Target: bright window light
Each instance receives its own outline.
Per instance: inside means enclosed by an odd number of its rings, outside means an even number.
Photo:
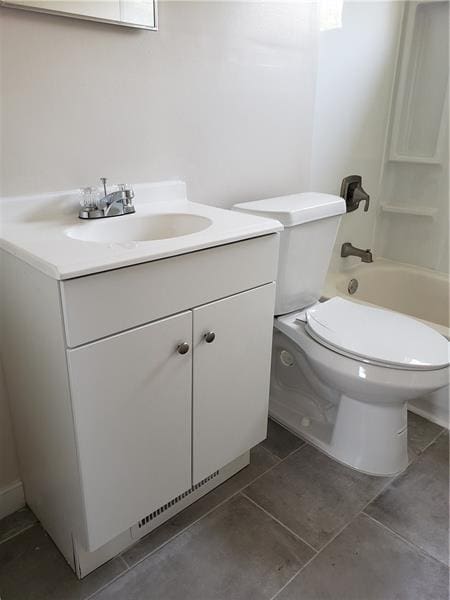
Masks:
[[[325,31],[340,28],[342,27],[342,16],[344,0],[319,0],[319,25],[320,31]]]

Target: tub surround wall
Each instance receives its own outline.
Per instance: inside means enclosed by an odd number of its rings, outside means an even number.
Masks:
[[[396,75],[396,82],[388,131],[381,191],[382,202],[377,221],[376,244],[379,254],[386,258],[449,273],[449,175],[448,80],[449,2],[414,2],[409,2],[406,10],[401,48]]]
[[[443,159],[443,165],[427,165],[391,163],[386,164],[383,186],[384,194],[387,198],[395,195],[400,211],[396,213],[386,212],[380,207],[380,214],[377,222],[376,247],[380,255],[388,259],[431,269],[449,274],[449,194],[448,149]],[[418,206],[418,214],[410,213],[415,210],[414,206]],[[405,209],[405,213],[399,212]],[[424,214],[420,214],[424,210]]]
[[[312,157],[312,188],[333,193],[338,193],[338,182],[342,174],[360,173],[363,177],[364,187],[371,195],[371,205],[368,214],[359,210],[344,216],[337,238],[330,268],[331,273],[349,270],[362,263],[356,258],[340,258],[340,245],[346,240],[361,248],[373,247],[375,256],[433,269],[445,273],[449,273],[449,213],[448,98],[442,109],[441,153],[436,164],[395,159],[391,139],[397,100],[399,78],[404,54],[406,21],[416,9],[417,2],[357,2],[345,4],[342,29],[320,33],[319,57]],[[439,104],[429,90],[442,90],[442,86],[434,85],[433,78],[448,72],[448,52],[442,52],[442,44],[448,46],[448,2],[430,2],[418,8],[442,13],[428,32],[436,50],[440,68],[435,71],[427,67],[425,75],[428,79],[425,95],[419,99],[427,110],[430,102],[439,110]],[[419,402],[411,403],[410,408],[423,416],[449,428],[449,388],[434,393]],[[415,208],[429,210],[429,215],[409,214]],[[391,205],[401,209],[397,212],[386,212],[381,205]],[[350,77],[358,83],[349,87],[341,84]],[[444,293],[441,301],[449,307],[449,296]]]
[[[319,53],[311,169],[311,189],[330,193],[339,194],[341,180],[345,175],[362,174],[364,187],[371,197],[369,213],[363,212],[362,208],[343,217],[337,238],[330,267],[332,273],[359,263],[357,258],[340,258],[340,248],[343,242],[350,241],[356,246],[364,248],[373,247],[375,223],[379,198],[383,151],[403,13],[403,2],[345,2],[342,18],[342,28],[320,32]]]

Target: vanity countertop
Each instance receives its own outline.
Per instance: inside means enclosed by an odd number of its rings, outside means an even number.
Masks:
[[[68,233],[92,226],[94,220],[85,221],[78,218],[79,196],[77,191],[59,192],[32,196],[10,197],[1,199],[0,209],[1,213],[0,248],[14,255],[53,278],[63,280],[187,253],[281,231],[283,227],[278,221],[188,201],[185,184],[178,181],[134,185],[136,213],[124,216],[95,220],[98,225],[104,228],[114,221],[113,229],[117,230],[120,222],[140,219],[153,216],[177,214],[186,215],[196,215],[210,220],[211,224],[201,231],[175,237],[142,241],[86,241],[70,237]]]

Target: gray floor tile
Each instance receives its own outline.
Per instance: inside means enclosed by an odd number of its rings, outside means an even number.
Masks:
[[[79,582],[76,577],[49,537],[43,530],[40,525],[35,525],[0,545],[0,597],[4,600],[83,600],[125,570],[125,565],[120,558],[114,559]]]
[[[152,552],[167,542],[192,524],[218,505],[221,501],[216,492],[212,491],[167,521],[122,553],[122,557],[128,566],[132,566],[146,557]]]
[[[250,482],[276,464],[278,460],[271,454],[259,445],[251,451],[251,463],[234,476],[212,491],[149,534],[136,544],[123,553],[123,558],[130,566],[135,564],[157,548],[179,533],[219,504],[227,499]]]
[[[305,442],[271,419],[268,420],[268,433],[267,438],[261,445],[279,458],[283,459],[295,450],[301,447]]]
[[[249,465],[234,476],[223,483],[220,487],[216,488],[215,492],[219,494],[223,500],[246,486],[252,481],[279,463],[279,459],[263,448],[261,444],[253,449],[251,453],[251,461]]]
[[[359,516],[334,540],[277,596],[278,600],[448,600],[448,572],[444,566],[430,557],[425,556],[415,548],[373,521],[364,516]]]
[[[0,543],[18,534],[37,522],[35,515],[26,507],[25,507],[0,520]]]
[[[170,542],[159,551],[146,559],[95,596],[95,600],[153,600],[233,600],[268,599],[290,579],[295,573],[312,555],[311,550],[240,494],[223,505]]]
[[[342,465],[310,446],[305,446],[275,467],[243,491],[247,495],[315,548],[319,549],[346,524],[385,486],[389,479],[365,475]]]
[[[431,555],[445,563],[448,563],[449,499],[449,469],[448,434],[443,434],[401,475],[367,508],[366,512],[420,547]]]
[[[442,427],[414,413],[408,411],[408,450],[410,462],[423,452],[424,449],[437,437],[439,433],[443,431]]]

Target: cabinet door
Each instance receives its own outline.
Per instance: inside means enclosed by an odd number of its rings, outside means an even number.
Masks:
[[[225,465],[264,439],[267,432],[268,402],[275,284],[269,284],[198,308],[193,311],[194,368],[193,373],[193,480],[194,484]],[[208,343],[204,335],[209,332],[216,334],[214,340]]]
[[[170,500],[191,487],[191,416],[192,350],[182,355],[177,350],[178,343],[187,342],[191,347],[192,327],[192,313],[189,311],[67,352],[71,385],[72,400],[87,525],[88,550],[94,550]]]

